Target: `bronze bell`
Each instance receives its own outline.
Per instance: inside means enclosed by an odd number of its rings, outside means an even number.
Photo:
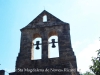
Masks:
[[[36,41],[36,48],[37,50],[40,49],[39,46],[39,41]]]
[[[52,43],[52,48],[55,48],[56,47],[54,43]]]
[[[52,39],[52,48],[53,48],[57,47],[55,45],[55,39]]]
[[[36,50],[40,49],[38,45],[37,45],[36,49],[38,49]]]

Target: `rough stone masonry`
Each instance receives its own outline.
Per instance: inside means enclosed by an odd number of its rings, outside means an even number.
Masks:
[[[43,12],[38,15],[35,19],[28,24],[28,25],[21,29],[21,38],[20,47],[20,51],[17,58],[16,63],[16,68],[15,66],[16,71],[9,74],[12,75],[79,75],[78,71],[77,70],[77,66],[76,57],[73,51],[73,49],[71,45],[70,30],[70,26],[69,24],[62,21],[51,14],[45,10]],[[48,58],[48,41],[49,37],[53,36],[54,35],[58,36],[59,55],[59,57],[53,58]],[[41,37],[42,39],[42,45],[41,43],[42,49],[42,59],[36,60],[34,60],[34,47],[32,41],[36,38],[38,37]],[[45,15],[47,18],[47,19],[44,23],[43,18]]]

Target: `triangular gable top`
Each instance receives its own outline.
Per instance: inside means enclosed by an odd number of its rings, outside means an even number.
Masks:
[[[51,14],[45,10],[43,12],[39,14],[36,18],[29,23],[26,27],[25,27],[21,29],[28,28],[34,28],[46,26],[50,26],[62,24],[64,24],[66,23],[62,21]],[[43,22],[43,18],[45,15],[47,18],[46,17],[47,21]]]

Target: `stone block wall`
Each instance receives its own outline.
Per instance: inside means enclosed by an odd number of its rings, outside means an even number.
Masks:
[[[5,75],[5,71],[4,70],[0,70],[0,75]]]
[[[71,45],[70,30],[70,25],[67,23],[63,22],[51,14],[44,10],[44,11],[31,22],[25,27],[21,29],[21,36],[20,49],[16,62],[16,72],[12,73],[9,74],[12,75],[77,75],[78,71],[77,73],[77,68],[76,57],[73,51],[73,49]],[[59,55],[59,57],[55,58],[48,58],[48,41],[49,37],[53,36],[54,35],[58,36]],[[33,45],[35,45],[31,42],[36,38],[38,37],[41,37],[42,39],[42,45],[41,43],[42,49],[42,59],[37,60],[33,60],[33,58],[34,58],[32,54],[33,54],[34,50],[33,49]],[[60,72],[35,72],[29,73],[31,72],[27,72],[24,70],[31,69],[29,70],[36,69],[38,68],[43,69],[49,69],[51,71],[50,69],[59,69],[64,70],[64,68],[71,69],[75,69],[75,70],[73,73],[72,71],[68,72],[62,72],[64,71]],[[47,22],[43,22],[43,16],[46,15],[47,15]],[[19,72],[20,69],[23,72]]]

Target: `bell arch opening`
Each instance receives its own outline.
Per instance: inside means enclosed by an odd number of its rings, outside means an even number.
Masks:
[[[43,22],[47,22],[47,15],[44,15],[43,18]]]
[[[48,39],[48,44],[49,42],[48,47],[48,58],[54,58],[59,57],[59,51],[58,38],[57,32],[53,31],[51,32],[50,32],[48,36],[49,36]]]
[[[36,60],[41,59],[41,54],[42,56],[41,52],[42,54],[42,49],[41,42],[42,44],[42,39],[40,35],[40,34],[37,33],[33,35],[32,45],[31,56],[31,60]]]

